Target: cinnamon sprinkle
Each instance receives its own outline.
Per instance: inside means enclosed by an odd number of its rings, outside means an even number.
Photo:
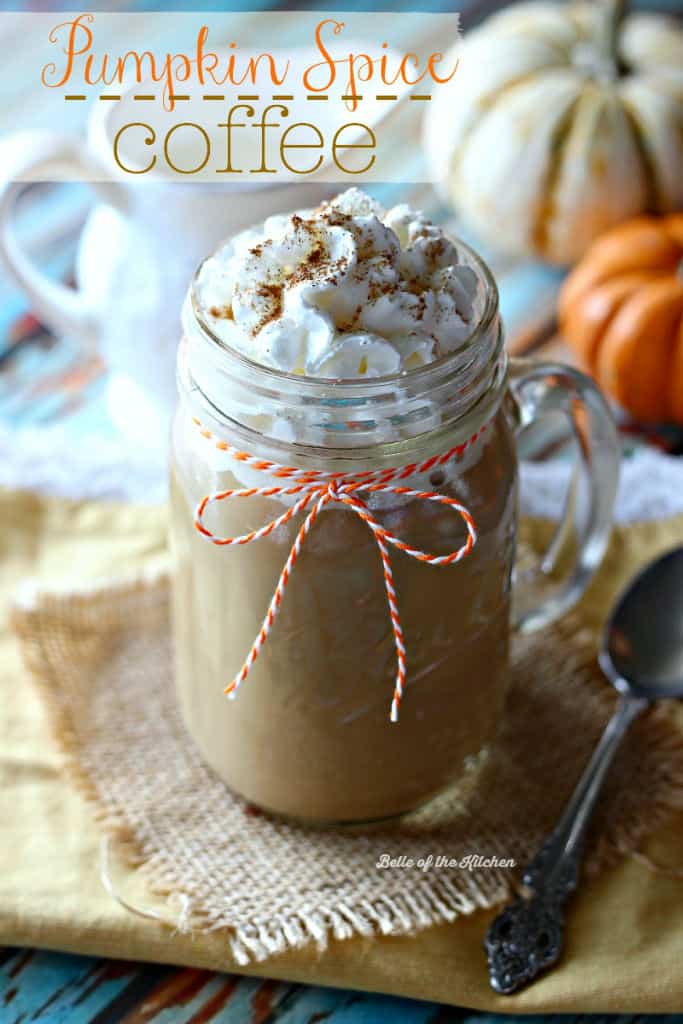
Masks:
[[[209,312],[211,316],[217,319],[226,319],[234,322],[234,315],[231,303],[226,305],[220,306],[214,305],[210,307]]]
[[[269,323],[281,317],[283,306],[282,298],[283,288],[283,284],[274,284],[262,283],[256,288],[256,292],[260,297],[268,300],[266,312],[261,320],[256,326],[253,331],[254,335],[258,334]]]

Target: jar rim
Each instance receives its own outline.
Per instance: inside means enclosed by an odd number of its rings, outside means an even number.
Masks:
[[[179,390],[203,407],[203,415],[225,422],[226,429],[244,433],[245,443],[262,448],[265,443],[303,446],[324,456],[333,451],[356,452],[384,445],[387,451],[444,429],[475,432],[502,401],[507,373],[507,360],[498,305],[498,290],[490,269],[472,248],[454,238],[463,260],[477,276],[478,294],[473,327],[467,338],[455,351],[421,367],[385,376],[344,379],[306,377],[261,364],[224,342],[207,324],[198,300],[195,275],[183,308],[184,341],[179,350]]]
[[[208,255],[199,265],[192,278],[188,293],[188,300],[193,318],[204,340],[214,345],[238,371],[240,367],[251,374],[256,374],[275,385],[279,383],[295,387],[302,394],[334,386],[336,393],[344,398],[353,399],[399,383],[417,385],[423,381],[427,383],[443,371],[456,371],[460,365],[465,366],[474,346],[490,332],[499,314],[499,291],[493,273],[479,254],[462,240],[449,235],[459,251],[467,254],[467,265],[473,268],[484,286],[484,306],[471,331],[457,349],[421,366],[381,376],[345,378],[323,378],[297,374],[260,363],[226,342],[217,335],[204,315],[197,294],[197,284],[203,266],[212,255]]]

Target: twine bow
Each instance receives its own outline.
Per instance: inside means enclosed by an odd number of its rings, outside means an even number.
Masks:
[[[435,566],[447,566],[458,562],[469,554],[477,540],[475,523],[467,509],[457,500],[439,493],[394,485],[394,481],[429,471],[462,454],[486,429],[485,425],[466,442],[422,463],[355,474],[325,473],[288,467],[249,455],[214,437],[199,421],[194,420],[203,436],[215,443],[216,447],[231,454],[237,461],[275,477],[296,481],[288,485],[224,490],[206,495],[197,505],[194,520],[196,528],[202,536],[217,546],[245,545],[263,538],[301,513],[307,510],[282,571],[261,627],[240,670],[224,691],[230,698],[234,698],[240,685],[244,682],[266,641],[282,603],[285,590],[305,540],[320,513],[326,506],[336,503],[346,506],[365,522],[374,535],[382,562],[386,596],[392,625],[397,662],[397,670],[391,706],[390,721],[397,722],[406,676],[406,651],[389,554],[389,544],[411,557]],[[445,505],[461,516],[467,528],[467,539],[461,547],[445,555],[435,555],[412,547],[383,527],[375,518],[360,493],[371,495],[375,493],[391,494]],[[296,501],[284,512],[258,529],[240,536],[219,538],[202,523],[206,510],[212,503],[254,497],[298,496]]]

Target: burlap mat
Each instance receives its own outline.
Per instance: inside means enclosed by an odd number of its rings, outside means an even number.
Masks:
[[[309,831],[266,818],[236,799],[202,762],[177,715],[173,689],[167,579],[164,575],[80,593],[26,593],[13,618],[28,664],[43,687],[57,734],[78,782],[93,801],[98,819],[157,894],[168,897],[170,914],[180,929],[225,929],[234,958],[243,964],[313,942],[364,934],[406,934],[500,902],[512,891],[516,872],[499,861],[526,862],[555,821],[613,706],[613,697],[595,665],[593,635],[576,618],[539,636],[515,639],[510,693],[504,722],[486,760],[472,769],[466,789],[445,795],[401,824],[368,830]],[[683,742],[662,707],[635,725],[608,781],[597,815],[586,863],[588,873],[604,868],[621,852],[632,850],[683,798]],[[384,856],[404,859],[395,867],[379,867]]]

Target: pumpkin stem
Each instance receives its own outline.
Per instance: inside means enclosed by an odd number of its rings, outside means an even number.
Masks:
[[[601,4],[602,10],[602,44],[604,53],[619,75],[625,74],[627,68],[620,55],[619,48],[622,24],[628,9],[628,0],[602,0]]]

